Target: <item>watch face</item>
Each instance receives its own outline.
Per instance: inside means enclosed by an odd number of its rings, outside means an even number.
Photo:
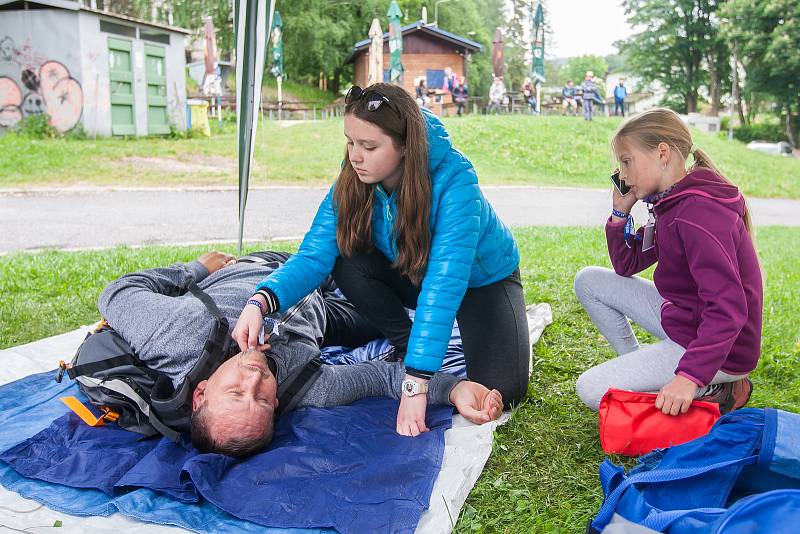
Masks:
[[[405,380],[402,384],[402,388],[404,393],[408,396],[413,396],[416,392],[416,382],[409,380]]]

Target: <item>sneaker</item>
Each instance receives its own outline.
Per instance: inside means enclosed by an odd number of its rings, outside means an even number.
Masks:
[[[749,378],[744,378],[734,382],[712,385],[707,393],[697,399],[702,401],[715,403],[719,404],[720,412],[725,414],[745,406],[749,400],[753,389],[753,384]]]

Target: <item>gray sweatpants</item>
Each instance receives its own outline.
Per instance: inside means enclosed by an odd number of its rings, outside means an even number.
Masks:
[[[674,372],[685,351],[683,347],[668,338],[661,325],[660,311],[663,300],[653,282],[637,276],[629,277],[618,276],[612,269],[597,267],[587,267],[578,272],[574,281],[576,295],[594,323],[619,356],[595,366],[581,374],[576,385],[578,395],[589,408],[597,410],[602,397],[610,387],[642,392],[656,392],[674,378]],[[656,343],[640,346],[628,320],[634,322],[659,339]],[[732,375],[719,371],[710,383],[715,384],[736,381],[746,375]],[[704,395],[708,388],[700,388],[698,396]]]

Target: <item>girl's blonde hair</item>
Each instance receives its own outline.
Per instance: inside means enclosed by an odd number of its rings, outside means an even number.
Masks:
[[[698,148],[694,147],[690,130],[678,114],[671,110],[664,108],[653,108],[638,114],[625,121],[616,132],[611,141],[611,146],[614,153],[618,155],[622,142],[629,140],[644,149],[657,150],[659,143],[666,143],[686,160],[691,154],[694,160],[688,171],[703,168],[709,169],[727,182],[732,184],[721,172],[713,162],[707,153]],[[753,227],[749,209],[745,201],[743,221],[749,234],[753,236]]]

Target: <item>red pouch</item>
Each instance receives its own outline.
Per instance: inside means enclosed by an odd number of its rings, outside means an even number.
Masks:
[[[684,443],[706,434],[721,415],[718,404],[700,401],[694,401],[687,412],[676,416],[666,415],[655,407],[656,394],[635,392],[611,388],[604,394],[599,407],[600,438],[603,450],[609,454],[620,454],[628,456],[638,456],[656,449]]]

